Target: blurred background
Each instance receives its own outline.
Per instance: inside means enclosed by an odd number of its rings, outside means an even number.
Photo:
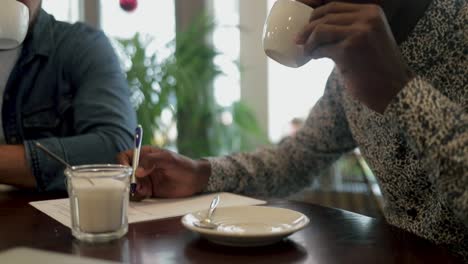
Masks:
[[[145,143],[171,149],[194,158],[221,155],[239,151],[245,151],[277,143],[300,128],[308,113],[323,93],[326,81],[335,64],[327,59],[315,60],[298,69],[288,68],[268,59],[262,49],[262,40],[263,23],[274,0],[50,0],[43,0],[43,9],[59,20],[73,23],[82,22],[103,30],[110,39],[120,59],[131,90],[131,99],[145,132]],[[338,161],[329,169],[318,174],[312,185],[290,198],[344,209],[375,217],[381,217],[382,200],[380,190],[374,176],[360,155],[358,149]]]

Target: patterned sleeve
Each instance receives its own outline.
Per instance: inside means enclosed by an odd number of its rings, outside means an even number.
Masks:
[[[436,185],[437,191],[463,223],[468,223],[468,116],[466,112],[466,107],[452,101],[437,90],[430,84],[421,78],[417,77],[409,82],[387,109],[387,112],[402,130],[414,150],[424,162],[432,168],[430,175],[435,175],[430,179]]]
[[[232,192],[265,196],[284,196],[310,185],[312,180],[311,173],[315,174],[332,163],[343,153],[354,149],[356,145],[349,130],[345,115],[340,102],[339,86],[336,73],[332,73],[327,83],[324,95],[312,109],[302,129],[298,131],[296,135],[285,140],[278,146],[260,149],[250,153],[240,153],[217,158],[209,158],[212,168],[212,173],[206,191],[228,191]]]

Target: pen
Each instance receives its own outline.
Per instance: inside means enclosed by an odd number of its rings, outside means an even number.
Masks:
[[[138,167],[142,138],[143,134],[143,130],[141,125],[138,125],[138,126],[135,131],[134,149],[132,167],[133,167],[130,186],[130,195],[133,196],[135,195],[137,185],[136,180],[136,171]]]

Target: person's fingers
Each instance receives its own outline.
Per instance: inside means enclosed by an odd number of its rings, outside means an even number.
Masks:
[[[137,185],[136,192],[134,193],[130,193],[130,200],[138,202],[144,200],[142,199],[148,198],[152,196],[152,188],[153,188],[151,180],[148,176],[147,178],[138,178],[137,181]]]
[[[311,7],[315,8],[323,4],[324,0],[298,0],[298,1],[303,3]]]
[[[160,154],[159,152],[149,152],[145,153],[140,153],[139,167],[143,168],[146,172],[147,171],[154,169],[156,163],[162,162],[160,161],[164,159],[164,154]]]
[[[129,195],[129,200],[133,202],[139,202],[145,199],[146,198],[148,197],[145,197],[137,193],[134,193]]]
[[[141,167],[138,167],[136,170],[135,176],[138,178],[142,178],[146,177],[150,174],[152,170],[147,170]]]
[[[330,25],[352,25],[357,18],[354,13],[345,13],[341,14],[329,14],[325,16],[318,19],[312,21],[303,28],[298,34],[296,38],[296,44],[301,45],[305,44],[305,43],[316,27],[323,24]]]
[[[177,179],[167,174],[167,171],[158,168],[154,170],[149,178],[151,179],[153,188],[152,191],[152,197],[171,198],[178,198],[188,196],[192,193],[190,190],[194,187],[187,178],[183,176],[183,179]]]
[[[139,202],[143,200],[148,197],[141,194],[137,192],[134,193],[129,195],[129,200],[135,202]]]
[[[314,53],[314,50],[320,46],[324,46],[337,43],[345,39],[352,33],[350,27],[320,24],[315,29],[310,36],[304,46],[304,50],[307,55],[311,57]]]
[[[331,2],[324,5],[320,6],[313,11],[309,20],[310,21],[312,21],[320,18],[323,17],[328,14],[335,13],[339,13],[356,12],[360,11],[361,7],[362,6],[358,4],[339,2]]]
[[[156,189],[154,191],[154,197],[161,198],[181,198],[181,197],[176,195],[173,191],[163,187],[164,188],[160,188],[156,187]]]
[[[173,166],[175,160],[172,152],[165,150],[157,150],[153,152],[143,155],[140,158],[140,167],[142,167],[146,170],[150,170],[156,168],[154,167],[161,168],[167,168]]]
[[[151,197],[152,195],[153,186],[151,178],[151,176],[147,176],[149,177],[142,178],[138,178],[137,181],[137,193],[145,197]]]
[[[133,161],[134,149],[129,149],[118,154],[117,157],[117,162],[120,164],[124,165],[131,166]],[[140,158],[142,154],[143,155],[157,151],[157,149],[151,146],[142,146],[141,150],[140,151]]]
[[[159,150],[157,147],[151,146],[142,146],[140,152],[141,153],[150,153],[155,152]]]
[[[340,54],[342,51],[342,46],[343,46],[341,42],[337,42],[339,43],[334,43],[320,46],[315,49],[314,50],[309,56],[313,59],[328,58],[333,59],[331,60],[336,60],[341,56],[337,54]]]
[[[180,184],[176,185],[172,184],[157,185],[157,183],[154,187],[153,192],[153,196],[155,197],[168,198],[180,198],[190,196],[194,194],[193,190],[190,190],[190,187]]]
[[[133,157],[133,152],[132,150],[128,150],[123,152],[122,152],[117,155],[117,162],[120,164],[129,166],[131,165],[132,155]]]
[[[164,169],[173,165],[170,161],[173,160],[171,156],[171,152],[163,150],[154,150],[153,152],[144,154],[140,156],[139,166],[136,172],[136,177],[141,178],[147,177],[149,175],[154,174],[156,169]]]

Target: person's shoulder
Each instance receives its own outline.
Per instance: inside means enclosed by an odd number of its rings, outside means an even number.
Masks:
[[[95,42],[106,38],[105,34],[100,30],[94,28],[86,24],[81,22],[69,23],[61,21],[54,21],[52,27],[54,38],[57,46],[63,46],[61,45],[70,46],[88,46]]]
[[[53,37],[53,52],[52,50],[53,58],[71,72],[75,72],[79,71],[92,63],[100,62],[107,60],[117,61],[110,41],[102,30],[96,29],[82,22],[70,23],[59,21],[53,21],[50,23],[50,27]]]

